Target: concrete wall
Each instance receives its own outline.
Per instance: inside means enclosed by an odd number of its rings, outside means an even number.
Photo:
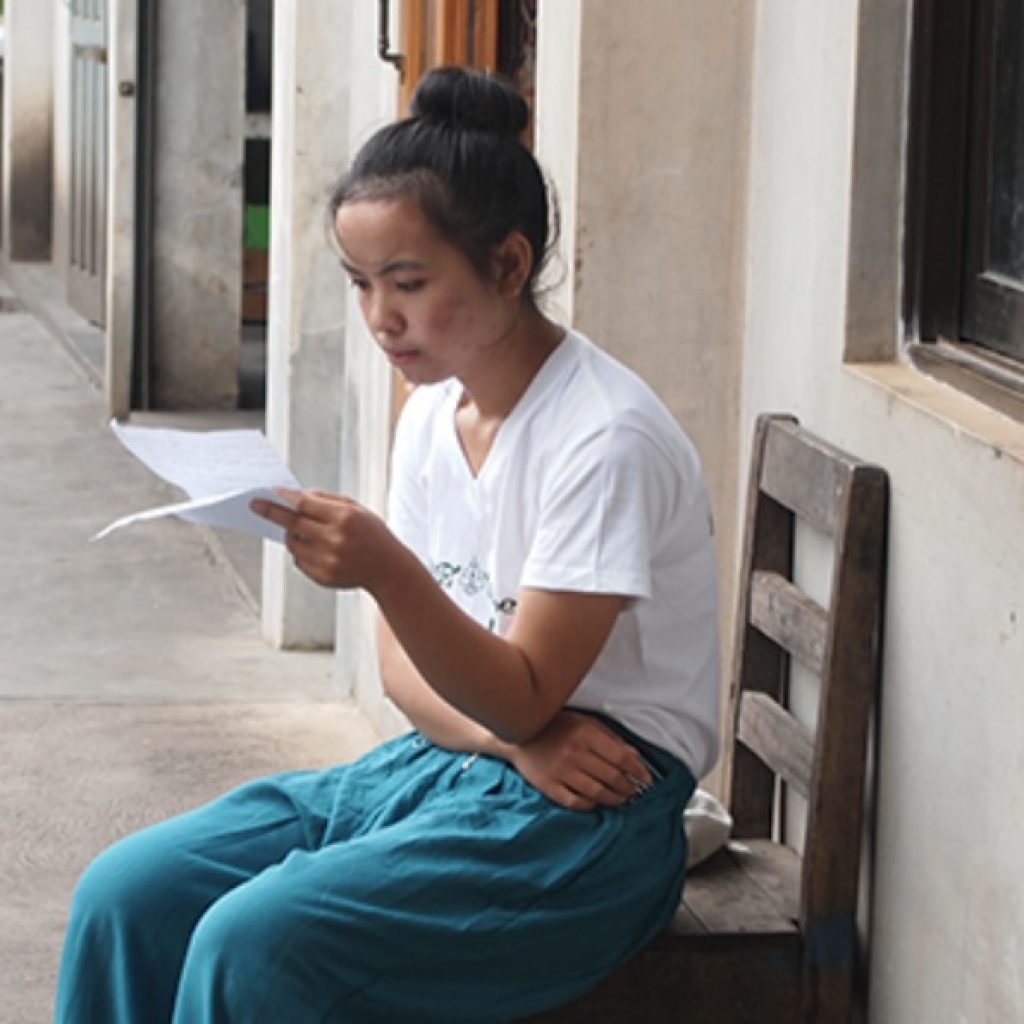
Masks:
[[[755,60],[743,392],[743,438],[758,411],[792,409],[810,428],[889,469],[892,482],[892,528],[879,755],[870,1019],[878,1024],[1010,1021],[1019,1019],[1024,1003],[1024,898],[1019,869],[1024,850],[1024,819],[1015,811],[1024,799],[1024,571],[1024,427],[907,367],[899,350],[899,226],[906,71],[907,3],[888,0],[759,4]]]
[[[232,408],[237,402],[241,296],[245,0],[223,0],[203,7],[158,0],[154,178],[152,401],[157,408]]]
[[[736,530],[740,363],[743,331],[743,248],[753,10],[741,0],[710,4],[694,0],[649,0],[626,17],[616,0],[540,5],[538,60],[538,155],[552,175],[560,196],[563,224],[563,281],[554,296],[557,310],[569,312],[573,325],[642,374],[655,388],[700,449],[712,495],[722,569],[723,625],[731,620]],[[722,630],[728,654],[728,629]]]

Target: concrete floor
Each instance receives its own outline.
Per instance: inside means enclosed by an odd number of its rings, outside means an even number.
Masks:
[[[0,822],[0,1024],[40,1024],[50,1019],[54,984],[66,912],[77,875],[93,855],[116,837],[202,801],[249,777],[290,767],[320,765],[351,758],[377,739],[362,716],[335,691],[329,654],[273,652],[261,639],[251,591],[255,548],[221,543],[199,529],[171,519],[136,525],[93,545],[87,538],[116,517],[170,500],[175,494],[123,451],[109,431],[100,395],[82,367],[0,281],[0,557],[5,582],[0,591]]]

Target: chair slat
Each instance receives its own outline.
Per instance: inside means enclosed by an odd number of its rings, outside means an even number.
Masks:
[[[751,588],[750,621],[755,627],[782,647],[819,676],[823,670],[828,626],[827,612],[816,602],[778,573],[761,571],[752,573]]]
[[[780,420],[771,423],[767,438],[760,478],[761,490],[831,537],[835,534],[840,500],[853,463],[848,456],[788,421]]]
[[[736,737],[805,798],[810,795],[814,748],[814,738],[810,731],[774,700],[763,693],[747,692],[742,696]]]

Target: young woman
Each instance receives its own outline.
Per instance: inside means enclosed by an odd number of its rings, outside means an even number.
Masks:
[[[528,110],[511,88],[493,78],[447,68],[424,78],[409,118],[383,129],[367,143],[335,193],[332,209],[338,246],[370,331],[386,357],[416,386],[396,429],[388,523],[352,500],[323,492],[290,493],[256,511],[283,526],[297,567],[324,587],[365,589],[380,607],[379,652],[383,685],[416,729],[349,765],[258,780],[205,807],[127,838],[96,859],[79,883],[69,925],[58,995],[57,1021],[204,1024],[507,1021],[557,1004],[587,990],[664,927],[680,895],[686,854],[681,814],[695,783],[716,758],[718,696],[715,570],[707,494],[694,448],[645,384],[581,335],[549,321],[538,308],[534,288],[547,248],[550,217],[544,179],[519,139]]]

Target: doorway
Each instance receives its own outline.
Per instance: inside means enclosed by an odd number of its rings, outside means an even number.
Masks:
[[[107,0],[70,0],[70,51],[69,228],[68,300],[75,310],[98,326],[105,325],[105,307],[107,190]]]

